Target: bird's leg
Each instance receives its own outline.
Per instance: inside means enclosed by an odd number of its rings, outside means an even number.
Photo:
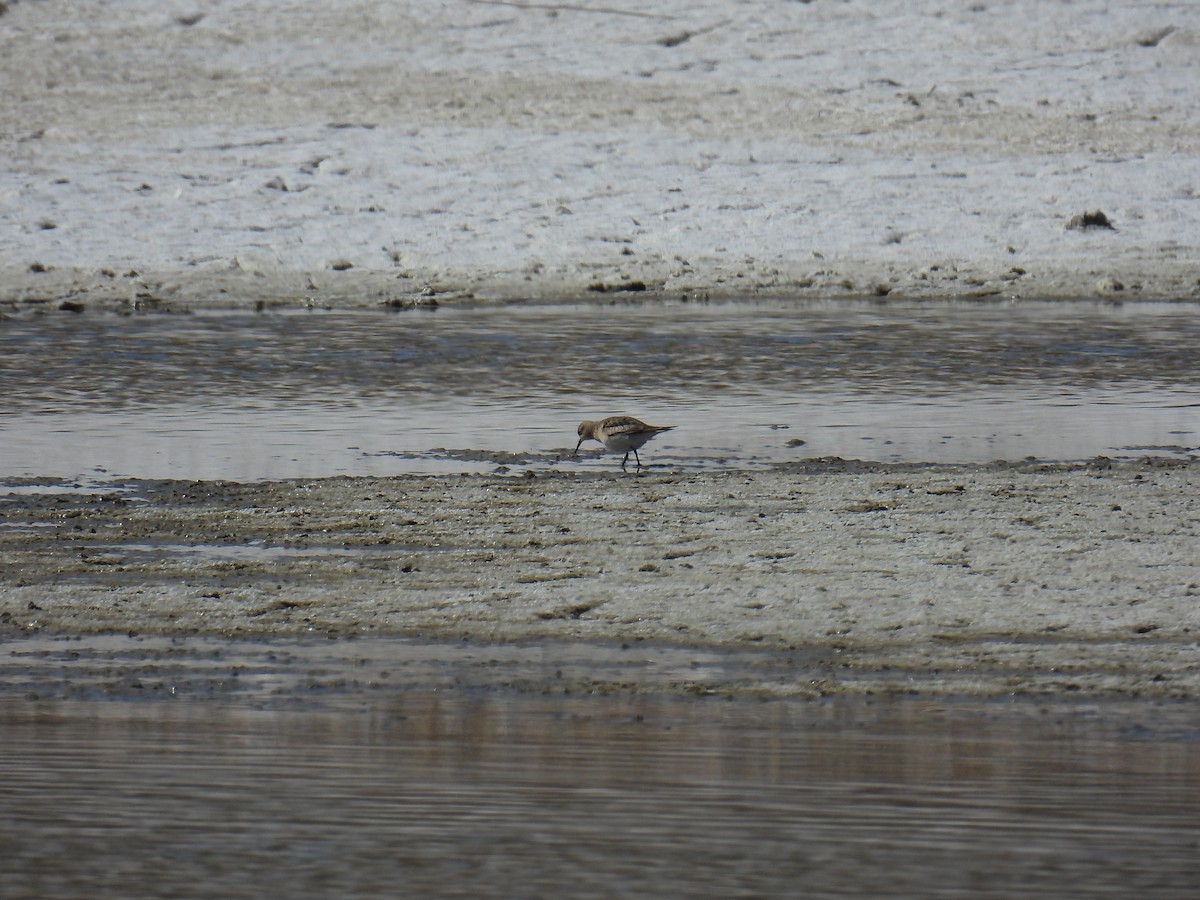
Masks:
[[[637,449],[634,447],[632,451],[634,454],[637,465],[637,467],[639,470],[643,467],[640,461],[640,457],[638,456]]]
[[[628,451],[627,451],[623,459],[622,463],[622,467],[623,471],[625,469],[629,453]]]

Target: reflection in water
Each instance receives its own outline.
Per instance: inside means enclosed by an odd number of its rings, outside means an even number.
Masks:
[[[270,403],[325,397],[331,400],[470,392],[497,402],[522,403],[532,391],[541,397],[642,396],[648,389],[671,396],[708,392],[755,398],[762,390],[797,392],[834,388],[838,394],[943,396],[980,386],[1043,384],[1090,387],[1132,382],[1168,383],[1194,380],[1200,321],[1191,306],[1155,305],[885,303],[735,303],[729,304],[652,303],[615,306],[517,306],[449,309],[402,315],[366,312],[56,317],[9,319],[1,340],[17,409],[51,406],[156,407],[164,401],[209,397],[235,405],[251,397]]]
[[[1098,455],[1186,454],[1200,444],[1200,319],[1191,307],[1166,305],[780,303],[712,305],[648,303],[638,305],[453,309],[408,314],[332,313],[13,317],[0,334],[7,402],[1,415],[0,476],[233,478],[237,479],[492,470],[495,464],[458,451],[523,454],[517,465],[611,466],[592,457],[563,462],[582,416],[629,412],[680,426],[656,446],[655,462],[680,467],[751,467],[827,455],[883,461],[978,462],[1002,458],[1078,459]]]
[[[805,703],[624,697],[554,697],[449,691],[392,696],[358,711],[257,710],[207,702],[0,702],[0,840],[5,848],[5,896],[69,897],[450,896],[859,896],[1192,897],[1199,873],[1200,744],[1169,724],[1183,714],[1161,706],[1128,718],[1118,711],[934,705],[913,701]]]
[[[5,897],[516,896],[866,896],[1191,897],[1200,871],[1200,734],[1195,703],[934,700],[894,695],[816,701],[755,699],[764,659],[760,651],[639,645],[425,643],[395,639],[235,641],[104,635],[10,640],[0,661],[0,825]]]

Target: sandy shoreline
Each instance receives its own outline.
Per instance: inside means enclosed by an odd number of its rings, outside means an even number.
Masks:
[[[106,493],[13,492],[0,507],[5,586],[0,597],[0,622],[8,635],[137,631],[165,635],[302,636],[401,635],[435,640],[636,642],[758,648],[781,655],[759,685],[731,677],[730,690],[780,696],[818,696],[867,690],[1000,696],[1014,693],[1194,697],[1200,692],[1196,647],[1200,624],[1196,463],[1165,461],[1068,465],[900,466],[813,460],[773,472],[578,476],[549,471],[532,477],[342,478],[276,483],[144,482]]]
[[[954,10],[932,2],[881,11],[868,4],[747,2],[666,2],[635,16],[618,4],[394,3],[129,4],[81,1],[7,3],[0,28],[0,71],[9,92],[0,112],[0,147],[9,163],[0,175],[0,302],[143,309],[267,304],[356,306],[403,305],[428,297],[495,300],[610,298],[588,288],[662,296],[1196,299],[1197,197],[1200,11],[1190,3],[993,3]],[[1070,228],[1074,216],[1101,210],[1114,227]]]

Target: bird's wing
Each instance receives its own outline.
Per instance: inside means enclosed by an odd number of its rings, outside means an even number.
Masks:
[[[609,434],[622,434],[639,433],[648,429],[645,423],[635,418],[627,416],[615,416],[604,420],[602,424],[603,430]]]

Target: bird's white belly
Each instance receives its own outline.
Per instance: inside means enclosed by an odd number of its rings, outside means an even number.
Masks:
[[[615,452],[628,452],[642,446],[651,435],[643,433],[623,433],[607,436],[604,440],[604,444],[608,450]]]

